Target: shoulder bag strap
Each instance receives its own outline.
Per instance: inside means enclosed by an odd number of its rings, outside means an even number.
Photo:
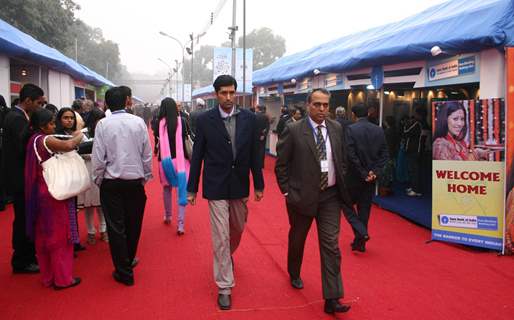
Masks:
[[[41,164],[42,160],[37,150],[37,140],[43,135],[38,135],[34,140],[33,147],[37,158],[39,163]],[[52,157],[54,154],[48,147],[46,143],[46,139],[50,136],[45,136],[43,142],[45,148]]]

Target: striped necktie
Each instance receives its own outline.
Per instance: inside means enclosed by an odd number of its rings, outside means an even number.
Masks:
[[[326,145],[325,140],[322,133],[322,125],[317,126],[317,143],[316,147],[317,147],[318,156],[321,166],[321,161],[323,160],[327,160]],[[322,191],[326,189],[328,186],[328,172],[321,172],[320,187]]]

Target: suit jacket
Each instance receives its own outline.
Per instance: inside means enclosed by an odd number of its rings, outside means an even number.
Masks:
[[[203,109],[199,109],[192,111],[190,114],[189,120],[190,122],[190,128],[193,134],[193,136],[196,135],[196,125],[198,116],[202,114],[202,113],[206,111]]]
[[[14,192],[23,192],[24,188],[24,169],[26,149],[25,140],[29,123],[23,112],[16,108],[13,108],[7,115],[4,121],[4,135],[2,156],[4,161],[4,170],[6,181],[6,188]]]
[[[317,209],[320,190],[319,186],[321,177],[321,169],[312,128],[307,117],[294,123],[288,123],[279,139],[277,146],[277,153],[278,157],[275,168],[275,172],[280,190],[283,194],[287,193],[286,202],[290,205],[296,208],[298,213],[309,216],[313,216],[317,215]],[[340,198],[347,205],[351,204],[344,179],[347,169],[347,161],[345,155],[346,151],[343,141],[343,136],[342,127],[335,121],[329,119],[325,120],[330,141],[336,176],[336,184],[339,192]]]
[[[352,124],[354,123],[350,120],[342,118],[336,118],[336,120],[342,127],[344,132],[345,130],[346,132],[346,128]]]
[[[289,114],[290,113],[286,113],[281,115],[275,130],[278,136],[280,136],[285,128],[287,121],[291,118]]]
[[[365,179],[368,175],[369,171],[373,171],[379,177],[389,157],[388,153],[388,149],[383,129],[364,118],[347,127],[346,134],[346,139],[348,147],[348,157],[350,164],[350,171],[349,180],[352,185],[365,182]]]
[[[264,167],[265,151],[266,143],[270,128],[270,122],[268,116],[264,113],[259,112],[255,114],[256,118],[256,124],[259,135],[259,138],[258,136],[260,146],[259,147],[259,158],[261,161],[261,166]]]
[[[200,113],[197,119],[195,144],[194,142],[187,192],[197,193],[201,169],[203,161],[203,197],[209,200],[225,200],[246,198],[249,194],[249,172],[252,172],[255,190],[264,190],[264,181],[259,158],[259,137],[254,114],[241,108],[236,121],[236,156],[234,160],[229,134],[226,129],[218,107]]]

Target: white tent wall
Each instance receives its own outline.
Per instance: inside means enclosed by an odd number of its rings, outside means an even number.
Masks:
[[[481,51],[480,56],[480,99],[505,98],[505,53],[497,49],[490,49],[488,50]]]
[[[8,56],[0,55],[0,93],[5,99],[7,104],[10,105],[10,64]]]
[[[49,70],[48,79],[49,83],[48,102],[55,105],[60,109],[62,107],[70,107],[73,101],[73,82],[70,76],[53,70]]]

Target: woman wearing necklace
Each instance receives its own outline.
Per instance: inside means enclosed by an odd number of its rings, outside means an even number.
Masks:
[[[447,103],[439,111],[437,115],[437,121],[433,145],[433,160],[440,160],[474,161],[489,160],[489,151],[477,148],[470,148],[465,140],[467,134],[466,111],[461,102],[452,101]]]

